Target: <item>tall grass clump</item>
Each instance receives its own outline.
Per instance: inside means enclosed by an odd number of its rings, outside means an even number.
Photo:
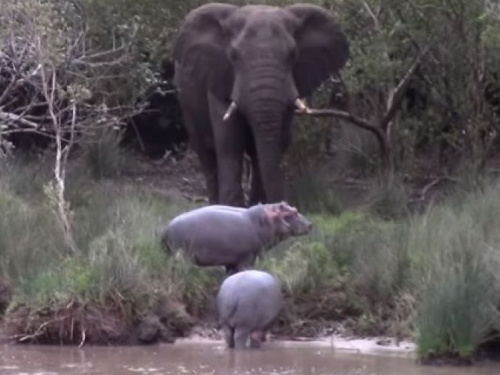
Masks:
[[[125,165],[123,152],[120,148],[121,134],[116,130],[111,127],[98,128],[91,132],[86,137],[82,142],[81,159],[81,164],[83,168],[92,178],[97,180],[105,178],[116,177],[121,175]]]
[[[3,164],[0,182],[0,267],[1,277],[6,280],[16,279],[22,282],[30,276],[39,274],[45,267],[49,267],[56,262],[60,261],[66,254],[66,248],[63,234],[52,208],[44,198],[44,182],[38,177],[46,177],[45,173],[40,171],[38,165],[32,165],[28,168],[15,164]],[[12,172],[12,168],[16,168],[16,172]]]
[[[384,334],[407,335],[410,331],[408,316],[411,312],[411,308],[403,300],[408,292],[408,280],[407,276],[410,266],[406,243],[407,228],[404,224],[376,219],[367,215],[363,215],[363,220],[356,223],[352,223],[342,231],[335,234],[329,245],[336,261],[340,265],[344,275],[344,288],[352,303],[359,312],[359,316],[353,315],[357,322],[352,328],[353,332],[360,335],[367,335],[371,336]]]
[[[293,180],[288,189],[287,195],[287,199],[302,211],[311,213],[338,214],[342,208],[339,200],[332,190],[331,182],[328,175],[328,172],[312,164],[303,163],[294,173]]]
[[[415,283],[415,292],[418,296],[419,304],[416,322],[418,351],[423,360],[446,357],[469,359],[479,351],[483,345],[495,340],[500,328],[500,286],[498,272],[500,265],[500,237],[498,233],[500,219],[499,184],[495,183],[469,195],[459,201],[455,199],[451,203],[438,208],[433,208],[422,218],[417,219],[411,227],[409,238],[409,247],[412,259],[412,278]]]
[[[371,213],[383,219],[388,220],[396,218],[402,218],[408,215],[409,190],[400,177],[395,175],[387,176],[382,174],[375,177],[369,184],[369,202],[368,207]]]
[[[42,204],[35,205],[34,202],[25,202],[19,197],[13,197],[2,191],[1,205],[7,215],[0,226],[0,242],[5,253],[2,259],[3,270],[19,289],[17,296],[25,302],[38,301],[45,303],[54,296],[75,296],[99,300],[111,290],[130,296],[138,295],[147,290],[153,277],[161,273],[159,268],[164,259],[165,255],[160,246],[157,235],[161,227],[176,210],[152,195],[135,190],[102,184],[90,191],[85,205],[80,206],[72,213],[79,253],[73,254],[64,251],[64,241],[56,219],[55,213]],[[82,281],[77,286],[73,279]]]

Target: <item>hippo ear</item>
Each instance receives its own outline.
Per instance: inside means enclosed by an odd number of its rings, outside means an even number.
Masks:
[[[277,206],[278,211],[283,215],[288,216],[291,214],[295,214],[298,212],[296,208],[288,204],[287,202],[283,201]]]
[[[265,209],[265,211],[266,215],[271,222],[273,220],[280,215],[280,213],[276,206],[271,206]]]
[[[270,205],[264,209],[266,218],[271,226],[274,227],[281,227],[283,219],[282,214],[279,209],[277,205]]]

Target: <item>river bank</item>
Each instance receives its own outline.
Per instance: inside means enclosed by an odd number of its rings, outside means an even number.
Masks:
[[[68,248],[47,182],[52,170],[43,171],[24,165],[17,165],[14,172],[1,174],[0,188],[0,277],[11,289],[0,288],[0,307],[5,310],[1,323],[12,342],[81,346],[149,344],[181,340],[195,333],[194,326],[213,325],[213,300],[225,275],[222,267],[195,267],[182,253],[166,254],[157,235],[173,216],[204,203],[198,199],[184,199],[180,166],[157,181],[160,172],[151,167],[151,181],[145,175],[95,181],[79,173],[68,176],[67,194],[70,207],[75,248]],[[496,339],[500,290],[497,270],[500,266],[499,240],[496,234],[500,221],[500,183],[492,181],[476,190],[452,197],[422,213],[392,218],[382,217],[368,207],[335,211],[321,210],[303,211],[315,226],[309,235],[284,242],[259,258],[253,268],[271,272],[280,281],[285,298],[284,310],[272,333],[278,338],[309,338],[322,340],[326,337],[349,338],[344,344],[357,345],[358,339],[373,337],[366,345],[384,343],[383,337],[415,341],[415,352],[420,359],[455,358],[468,362]]]
[[[263,344],[263,348],[270,346],[278,346],[290,348],[304,347],[317,348],[331,348],[345,352],[361,354],[387,354],[407,356],[416,358],[416,344],[411,341],[382,336],[376,337],[358,337],[335,334],[321,337],[307,337],[295,336],[295,337],[275,335],[269,334],[267,341]],[[205,344],[210,345],[216,343],[222,345],[226,345],[221,332],[214,329],[210,329],[205,327],[196,326],[191,334],[186,337],[176,339],[175,344],[180,345],[201,345]]]

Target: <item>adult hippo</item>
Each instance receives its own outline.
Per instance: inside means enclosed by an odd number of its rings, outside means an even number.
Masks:
[[[276,279],[269,273],[257,270],[245,270],[226,278],[220,287],[217,297],[217,307],[219,323],[224,332],[225,341],[229,348],[241,349],[246,347],[259,348],[266,333],[275,321],[283,306],[283,298],[280,286]]]
[[[253,265],[259,253],[267,251],[282,241],[292,236],[300,236],[309,233],[312,227],[311,222],[298,212],[296,208],[289,205],[285,202],[271,204],[261,204],[246,208],[218,205],[210,205],[181,214],[170,221],[162,235],[162,241],[169,250],[184,250],[195,264],[202,267],[209,266],[225,266],[227,275],[233,274]]]

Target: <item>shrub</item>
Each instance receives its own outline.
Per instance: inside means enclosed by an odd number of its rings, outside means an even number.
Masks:
[[[446,356],[466,359],[477,353],[481,346],[495,338],[493,334],[498,331],[499,319],[500,293],[497,272],[500,262],[498,227],[500,208],[498,201],[498,183],[481,191],[473,192],[460,200],[453,199],[450,204],[432,209],[423,217],[412,225],[409,238],[409,247],[413,265],[413,279],[415,283],[415,291],[419,301],[418,314],[416,322],[419,352],[422,358],[427,359]]]

